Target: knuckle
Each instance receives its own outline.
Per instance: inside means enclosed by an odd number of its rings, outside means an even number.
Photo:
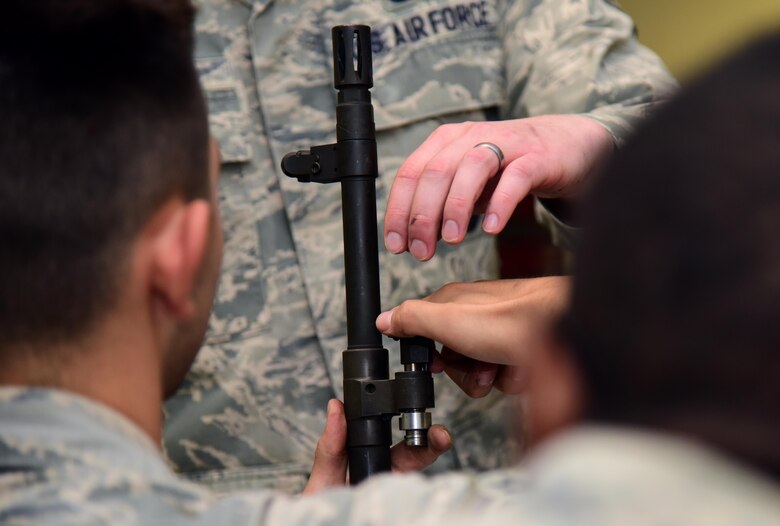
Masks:
[[[477,122],[471,122],[471,131],[478,135],[482,135],[491,136],[495,134],[495,123]]]
[[[432,217],[427,215],[417,213],[419,214],[413,214],[410,220],[409,225],[410,229],[428,228],[433,226],[436,222]]]
[[[405,300],[394,311],[391,324],[393,330],[403,332],[403,328],[407,321],[410,315],[410,311],[413,310],[413,300]]]
[[[473,147],[465,153],[463,157],[464,162],[467,162],[475,164],[480,164],[485,162],[489,158],[487,154],[494,155],[486,149],[488,148],[479,147],[481,148]]]
[[[447,138],[452,136],[456,133],[459,126],[457,123],[446,123],[448,124],[443,124],[437,127],[432,134],[432,136]]]
[[[468,211],[473,205],[475,199],[459,194],[450,194],[447,199],[445,205],[445,209],[450,212],[462,213]]]
[[[399,220],[405,222],[407,217],[409,213],[409,209],[395,205],[388,205],[385,216],[386,216],[386,223],[390,222],[394,220]]]
[[[505,125],[507,124],[499,121],[482,121],[472,123],[471,133],[480,140],[493,142],[500,145],[507,143],[516,132],[515,127]]]
[[[511,163],[507,166],[502,175],[502,178],[510,177],[522,180],[532,180],[536,169],[533,165],[531,159],[526,157],[519,161]]]
[[[510,165],[504,171],[501,178],[513,178],[523,180],[529,180],[532,178],[528,170],[523,167],[514,165]]]
[[[493,195],[491,200],[494,204],[503,205],[508,205],[512,206],[516,205],[520,198],[504,190],[496,190]]]
[[[464,155],[464,162],[467,162],[482,169],[495,171],[499,159],[496,157],[495,153],[483,147],[479,148],[473,148]]]
[[[407,314],[409,310],[413,309],[414,304],[415,300],[407,299],[402,302],[397,308],[396,314],[400,314],[403,316]]]
[[[398,171],[396,175],[396,180],[406,182],[413,181],[417,180],[422,170],[418,165],[410,163],[411,164],[404,164]]]
[[[465,153],[463,157],[465,160],[480,161],[483,159],[487,158],[490,153],[487,148],[481,147],[477,147],[474,145]]]
[[[440,158],[434,158],[426,164],[423,174],[424,177],[435,180],[450,178],[453,172],[451,163],[444,159]]]

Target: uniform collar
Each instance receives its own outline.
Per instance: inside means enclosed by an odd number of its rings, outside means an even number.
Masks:
[[[170,479],[175,477],[163,460],[159,447],[137,426],[128,419],[111,408],[72,393],[52,389],[0,388],[0,469],[35,468],[45,469],[57,465],[79,465],[101,469],[121,469],[127,472],[136,472],[147,477]]]

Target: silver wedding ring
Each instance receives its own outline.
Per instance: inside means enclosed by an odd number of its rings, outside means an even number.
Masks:
[[[491,150],[496,156],[498,160],[498,168],[500,171],[503,165],[504,157],[503,151],[496,145],[492,143],[488,142],[484,142],[477,144],[473,147],[476,148],[483,147]]]

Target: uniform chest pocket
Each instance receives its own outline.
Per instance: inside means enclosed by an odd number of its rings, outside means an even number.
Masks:
[[[228,62],[221,56],[196,58],[196,65],[208,107],[210,131],[217,141],[220,147],[223,163],[241,163],[250,161],[252,157],[251,129],[248,114],[248,103],[242,86],[234,74]]]
[[[384,131],[432,118],[442,118],[498,107],[504,99],[504,84],[503,51],[496,33],[495,11],[483,2],[466,2],[450,1],[437,4],[373,25],[372,42],[374,54],[374,83],[373,96],[377,131]]]
[[[196,57],[195,62],[208,106],[210,131],[220,146],[222,161],[219,196],[223,227],[225,234],[221,277],[207,336],[207,342],[215,344],[259,334],[268,328],[268,311],[265,300],[265,288],[257,230],[260,209],[251,197],[253,189],[260,188],[259,175],[252,162],[254,155],[251,122],[244,87],[228,61],[217,51]]]

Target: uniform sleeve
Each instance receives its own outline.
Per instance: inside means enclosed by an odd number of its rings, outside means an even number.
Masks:
[[[637,40],[634,25],[630,17],[615,5],[605,0],[527,0],[506,2],[499,28],[506,58],[507,99],[503,109],[505,118],[516,118],[548,114],[580,113],[596,120],[611,133],[617,146],[621,146],[637,124],[654,105],[668,98],[678,86],[659,58]]]
[[[503,510],[508,506],[515,507],[528,486],[528,476],[520,470],[515,468],[480,474],[455,473],[429,478],[417,474],[377,476],[355,488],[346,488],[324,491],[315,495],[294,497],[266,492],[241,494],[234,494],[219,502],[204,519],[219,520],[221,524],[243,524],[259,526],[324,526],[354,524],[378,526],[397,526],[401,524],[452,524],[457,518],[469,518],[471,523],[479,519],[476,511]]]
[[[507,97],[502,113],[504,118],[518,118],[549,114],[581,114],[595,120],[609,131],[617,147],[622,146],[640,121],[645,118],[653,107],[668,99],[677,88],[677,84],[657,55],[639,43],[633,21],[625,12],[608,0],[537,0],[515,1],[509,0],[499,7],[499,33],[504,48]],[[535,206],[536,218],[551,231],[554,244],[571,250],[578,235],[578,229],[556,215],[552,207],[537,200]]]
[[[569,222],[565,215],[555,209],[556,200],[534,198],[534,211],[535,217],[538,223],[547,228],[551,236],[551,241],[553,245],[566,250],[574,250],[580,236],[581,228],[575,226]]]

